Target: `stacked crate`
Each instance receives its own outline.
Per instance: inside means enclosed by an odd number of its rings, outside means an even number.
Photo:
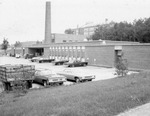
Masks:
[[[0,68],[0,80],[5,84],[3,85],[7,86],[9,85],[10,87],[14,85],[14,83],[18,82],[19,81],[21,82],[32,83],[33,79],[34,79],[35,67],[34,65],[25,65],[21,64],[17,65],[12,65],[8,64],[10,65],[1,65]]]

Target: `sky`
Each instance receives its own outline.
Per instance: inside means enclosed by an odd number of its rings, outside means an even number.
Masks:
[[[108,22],[113,21],[118,22],[122,21],[133,22],[133,20],[143,18],[149,18],[150,16],[150,0],[0,0],[0,43],[2,43],[3,39],[3,38],[7,38],[10,44],[12,44],[16,42],[17,41],[23,42],[24,41],[35,41],[39,40],[40,41],[44,40],[45,22],[45,7],[46,1],[51,1],[51,25],[52,33],[64,33],[65,29],[71,28],[82,27],[87,25],[85,24],[101,24],[105,23],[105,19],[108,19]]]

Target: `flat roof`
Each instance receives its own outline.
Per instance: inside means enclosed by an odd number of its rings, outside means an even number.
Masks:
[[[140,45],[144,46],[142,45],[149,46],[150,44],[150,43],[143,43],[135,42],[121,41],[115,41],[103,40],[105,41],[101,40],[103,41],[96,40],[94,41],[88,41],[84,42],[86,41],[82,42],[69,42],[59,43],[45,44],[35,44],[27,46],[27,48],[44,48],[54,46],[107,46],[114,45],[112,46],[119,45],[123,45],[121,46],[125,45],[129,45],[129,46],[133,45],[134,46]]]

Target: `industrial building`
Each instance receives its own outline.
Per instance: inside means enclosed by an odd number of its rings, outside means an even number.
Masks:
[[[141,70],[150,69],[150,44],[144,44],[136,42],[115,41],[102,41],[104,40],[96,41],[84,41],[86,37],[81,34],[82,35],[71,35],[55,34],[51,34],[51,4],[50,2],[46,2],[46,8],[45,29],[45,36],[44,43],[40,44],[35,44],[24,47],[19,50],[18,51],[19,52],[23,55],[27,53],[39,55],[46,57],[60,59],[67,59],[71,60],[72,59],[76,59],[84,61],[88,61],[89,65],[100,66],[110,67],[114,67],[115,63],[117,62],[117,58],[121,56],[122,57],[128,61],[128,65],[129,69],[137,70]],[[13,53],[17,51],[12,50]]]

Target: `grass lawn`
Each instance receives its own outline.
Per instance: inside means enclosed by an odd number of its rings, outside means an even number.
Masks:
[[[78,84],[71,86],[65,86],[48,88],[36,90],[30,90],[26,95],[18,97],[14,97],[14,93],[6,93],[0,94],[0,116],[113,116],[132,108],[146,103],[150,101],[150,73],[148,72],[144,72],[137,74],[133,74],[129,76],[121,78],[117,78],[101,81],[90,82]]]

